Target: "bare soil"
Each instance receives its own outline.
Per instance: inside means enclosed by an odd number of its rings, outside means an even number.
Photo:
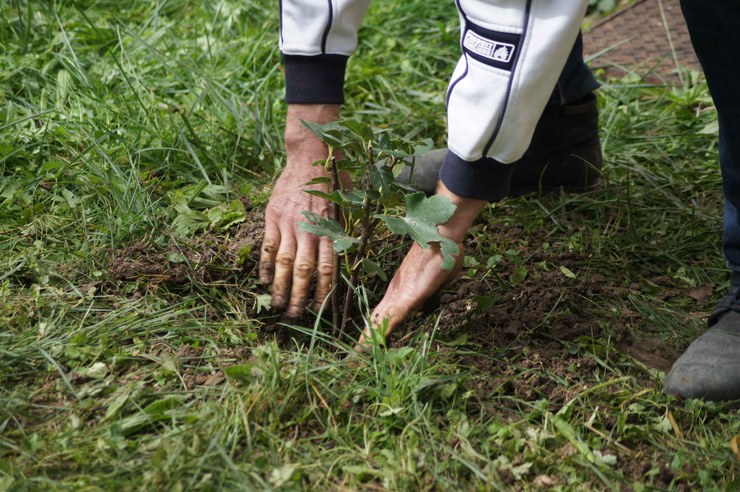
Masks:
[[[506,226],[489,219],[486,225],[490,237],[504,238],[512,244],[518,244],[518,256],[523,259],[529,274],[516,282],[507,282],[515,272],[517,263],[503,261],[490,272],[482,266],[475,275],[459,277],[439,298],[443,309],[427,314],[417,314],[391,337],[390,346],[400,346],[420,330],[431,331],[438,321],[440,339],[461,365],[480,377],[472,378],[470,386],[479,395],[490,395],[498,413],[505,419],[508,411],[516,419],[516,408],[500,406],[501,399],[532,401],[545,398],[553,411],[587,388],[583,380],[584,376],[600,370],[596,357],[616,360],[626,354],[646,367],[666,371],[680,353],[653,332],[640,329],[647,322],[624,305],[628,295],[641,289],[639,284],[626,284],[624,279],[584,270],[590,259],[585,253],[543,251],[539,241],[521,227]],[[134,284],[133,296],[152,289],[172,291],[190,290],[195,283],[226,289],[252,289],[263,294],[270,291],[256,281],[264,217],[261,211],[249,208],[247,220],[226,238],[207,235],[195,237],[185,245],[161,247],[140,242],[109,254],[109,287],[116,290]],[[615,449],[625,475],[639,481],[658,461],[661,465],[659,476],[652,479],[656,487],[667,487],[673,479],[667,456],[638,448],[628,456]],[[661,289],[658,298],[681,296],[694,298],[698,310],[705,310],[713,291],[711,285],[685,292],[675,289],[670,279],[657,277],[648,281]],[[224,380],[222,371],[201,372],[196,365],[183,373],[188,387],[218,385]],[[262,336],[286,344],[301,335],[286,332],[278,323],[284,320],[279,316],[263,317],[264,325]],[[469,255],[484,247],[474,235],[465,246]],[[614,306],[615,312],[603,319],[603,306]],[[250,357],[245,353],[224,355],[238,361]],[[312,314],[292,323],[312,323]],[[397,248],[393,261],[399,259],[405,248]],[[185,361],[199,354],[182,354]],[[645,374],[645,385],[652,384]],[[456,351],[460,346],[470,350]]]
[[[487,353],[516,350],[525,351],[528,358],[557,373],[562,365],[570,366],[579,356],[564,356],[565,347],[583,337],[602,338],[648,367],[666,371],[679,354],[677,350],[649,333],[641,334],[629,328],[643,322],[638,314],[624,307],[624,300],[630,292],[639,290],[639,285],[624,286],[624,278],[608,278],[602,274],[578,271],[580,266],[590,263],[586,253],[542,251],[537,240],[521,227],[505,226],[490,220],[486,225],[491,237],[505,237],[510,243],[519,244],[518,252],[529,272],[524,280],[508,284],[504,292],[499,286],[513,275],[516,263],[505,261],[495,267],[493,276],[462,276],[440,295],[441,313],[437,309],[426,315],[419,314],[392,337],[391,344],[401,344],[421,326],[423,330],[434,325],[441,315],[442,336],[449,341],[464,335],[467,344]],[[220,287],[225,289],[244,288],[245,277],[251,281],[249,287],[263,293],[269,292],[268,287],[258,285],[256,278],[264,220],[262,211],[251,208],[245,221],[230,236],[199,235],[184,243],[163,247],[143,242],[137,242],[123,249],[109,252],[108,263],[109,287],[116,289],[134,284],[133,295],[159,288],[178,291],[191,289],[194,284]],[[707,299],[714,293],[709,285],[687,292],[674,290],[670,279],[657,277],[650,281],[663,289],[658,297],[681,295],[695,298],[698,308],[706,308]],[[595,304],[613,306],[620,311],[618,316],[605,319],[595,318]],[[471,254],[481,247],[476,237],[466,243],[466,251]],[[268,332],[274,332],[270,325],[282,321],[274,316],[266,325]],[[578,273],[568,277],[559,267]]]

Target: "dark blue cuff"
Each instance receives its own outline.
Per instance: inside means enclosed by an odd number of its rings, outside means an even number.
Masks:
[[[464,197],[485,200],[492,202],[499,201],[508,195],[513,171],[513,165],[501,163],[491,158],[485,157],[473,162],[465,161],[449,150],[439,173],[440,179],[449,190],[456,194]]]
[[[344,104],[343,88],[347,61],[349,57],[342,55],[326,55],[308,56],[286,55],[282,55],[285,66],[286,102],[290,104]]]

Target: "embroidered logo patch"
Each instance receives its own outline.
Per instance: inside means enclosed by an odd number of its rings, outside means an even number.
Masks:
[[[510,63],[514,54],[516,47],[512,44],[490,40],[483,37],[468,29],[463,40],[463,46],[471,52],[492,61],[504,64]]]

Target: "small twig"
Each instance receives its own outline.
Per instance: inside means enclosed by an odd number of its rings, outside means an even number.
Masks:
[[[332,314],[332,320],[335,333],[340,324],[339,299],[340,273],[340,256],[335,253],[334,258],[334,263],[331,296]],[[339,191],[341,187],[336,163],[336,159],[332,151],[331,158],[331,164],[330,168],[332,177],[332,181],[333,191]],[[341,212],[339,204],[334,203],[333,210],[335,220],[340,220],[340,216]]]

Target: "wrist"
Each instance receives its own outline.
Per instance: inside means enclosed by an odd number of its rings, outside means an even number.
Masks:
[[[285,141],[286,149],[289,152],[309,146],[313,148],[326,148],[326,146],[319,138],[303,125],[302,121],[324,124],[335,121],[339,118],[340,106],[335,104],[289,104],[287,113],[284,137]]]
[[[447,197],[456,207],[454,214],[446,223],[439,226],[439,230],[440,234],[459,243],[462,241],[469,228],[471,227],[476,218],[488,202],[485,200],[464,197],[455,193],[450,190],[440,181],[437,189],[436,194]]]

